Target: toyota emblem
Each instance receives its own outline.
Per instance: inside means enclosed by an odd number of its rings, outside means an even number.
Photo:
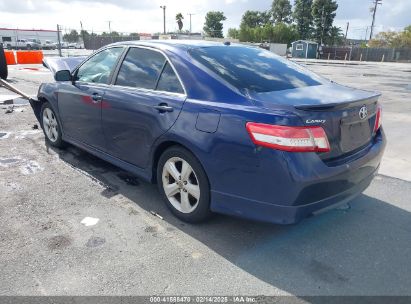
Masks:
[[[361,120],[365,119],[366,118],[368,114],[367,108],[365,105],[361,107],[359,111],[359,116]]]

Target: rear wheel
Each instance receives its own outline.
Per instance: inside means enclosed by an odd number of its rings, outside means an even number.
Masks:
[[[51,107],[47,102],[43,104],[41,111],[41,122],[42,126],[46,139],[47,143],[52,146],[60,148],[64,146],[64,142],[62,140],[61,126],[53,109]]]
[[[210,217],[211,213],[209,206],[210,202],[210,188],[207,176],[204,170],[199,162],[193,154],[184,148],[176,146],[170,148],[164,152],[160,158],[157,170],[157,180],[159,188],[167,205],[173,213],[180,219],[187,222],[200,222]]]

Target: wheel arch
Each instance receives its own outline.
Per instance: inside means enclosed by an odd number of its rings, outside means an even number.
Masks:
[[[41,122],[41,109],[44,103],[49,102],[46,98],[42,96],[43,97],[38,97],[38,99],[36,100],[30,100],[30,104],[37,119],[40,124]]]
[[[203,163],[196,153],[186,145],[176,140],[166,140],[157,145],[152,155],[152,164],[151,168],[152,172],[151,182],[156,184],[157,178],[157,169],[160,157],[166,150],[174,146],[177,146],[185,149],[191,153],[198,161],[206,173],[206,176],[209,183],[210,183],[207,171]]]

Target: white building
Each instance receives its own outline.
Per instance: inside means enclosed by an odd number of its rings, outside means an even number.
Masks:
[[[53,42],[57,42],[58,40],[57,30],[53,30],[31,29],[20,29],[4,28],[0,28],[0,40],[5,46],[9,42],[15,42],[19,39],[33,39],[40,40],[42,44],[46,39]]]

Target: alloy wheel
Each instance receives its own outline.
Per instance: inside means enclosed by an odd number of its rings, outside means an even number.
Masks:
[[[174,208],[183,213],[190,213],[194,211],[198,205],[200,198],[200,186],[195,172],[188,162],[179,157],[172,157],[164,164],[162,172],[162,183],[165,194],[167,198]]]
[[[43,127],[48,139],[53,143],[57,141],[58,139],[58,123],[55,115],[51,109],[46,107],[43,112]]]

